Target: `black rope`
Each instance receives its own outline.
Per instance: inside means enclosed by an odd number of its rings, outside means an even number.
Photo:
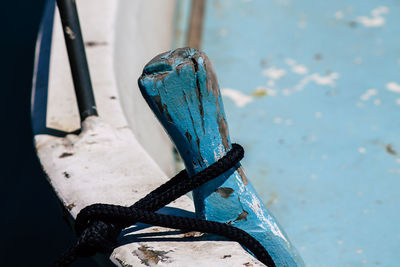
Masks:
[[[183,170],[167,182],[150,193],[130,207],[106,204],[95,204],[88,206],[81,210],[77,216],[75,224],[75,229],[76,233],[79,237],[77,243],[73,246],[63,255],[59,259],[54,265],[58,267],[67,266],[80,257],[86,257],[91,256],[98,252],[103,253],[111,253],[113,249],[117,246],[117,239],[122,229],[139,222],[158,226],[191,231],[196,231],[220,235],[238,242],[250,251],[262,262],[268,266],[276,267],[271,257],[264,247],[253,237],[244,231],[233,226],[223,223],[154,213],[159,209],[203,184],[219,176],[235,166],[244,157],[244,150],[239,144],[232,144],[232,149],[223,157],[216,162],[192,177],[189,178],[187,172]]]

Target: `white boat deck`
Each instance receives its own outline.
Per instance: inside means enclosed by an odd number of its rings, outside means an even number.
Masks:
[[[77,2],[95,95],[100,118],[90,117],[85,120],[80,135],[70,134],[63,136],[57,136],[51,133],[72,132],[80,128],[80,124],[60,21],[56,11],[53,32],[48,83],[38,74],[46,70],[37,68],[34,80],[33,101],[33,126],[35,133],[35,144],[41,163],[50,183],[65,207],[74,218],[84,206],[96,203],[104,203],[130,205],[164,182],[176,172],[174,163],[171,143],[140,96],[137,81],[143,67],[153,56],[170,48],[173,27],[174,1],[153,2],[147,1],[82,0]],[[260,262],[250,255],[237,242],[208,240],[207,236],[199,233],[183,233],[176,230],[139,224],[123,231],[119,239],[119,245],[110,256],[111,262],[120,266],[264,266]],[[189,197],[183,196],[161,212],[169,214],[193,215],[193,205]],[[46,52],[40,49],[46,40],[42,31],[38,44],[38,54]],[[97,260],[104,267],[111,263],[100,255]],[[41,115],[46,117],[45,125],[41,124]],[[46,96],[42,100],[37,97]],[[66,248],[72,244],[65,244]]]

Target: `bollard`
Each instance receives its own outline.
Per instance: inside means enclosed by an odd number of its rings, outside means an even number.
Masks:
[[[208,57],[204,53],[191,48],[182,48],[161,54],[152,59],[145,67],[142,75],[139,79],[139,86],[144,98],[171,138],[183,160],[189,176],[196,174],[219,159],[231,148],[231,144],[221,96],[216,76]],[[267,250],[277,266],[305,266],[302,260],[275,219],[260,200],[254,188],[246,176],[241,165],[237,164],[234,168],[215,179],[194,190],[193,195],[197,216],[202,219],[227,223],[244,230],[257,239]]]

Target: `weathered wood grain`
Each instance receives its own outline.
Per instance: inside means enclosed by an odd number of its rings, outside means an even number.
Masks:
[[[183,48],[161,54],[150,61],[145,67],[142,75],[139,80],[139,86],[145,99],[168,133],[175,144],[181,156],[190,175],[194,175],[221,158],[231,146],[226,117],[216,76],[209,59],[204,53],[191,48]],[[274,218],[259,199],[255,190],[246,176],[240,164],[228,172],[194,191],[195,206],[197,215],[208,220],[231,224],[248,232],[261,242],[271,255],[277,266],[302,266],[303,262]]]

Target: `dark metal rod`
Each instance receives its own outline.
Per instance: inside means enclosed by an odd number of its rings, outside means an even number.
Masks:
[[[82,121],[89,116],[97,116],[98,115],[92,87],[88,65],[81,31],[78,14],[75,2],[75,0],[57,0],[57,4],[62,22],[63,29],[72,75],[81,121]]]

